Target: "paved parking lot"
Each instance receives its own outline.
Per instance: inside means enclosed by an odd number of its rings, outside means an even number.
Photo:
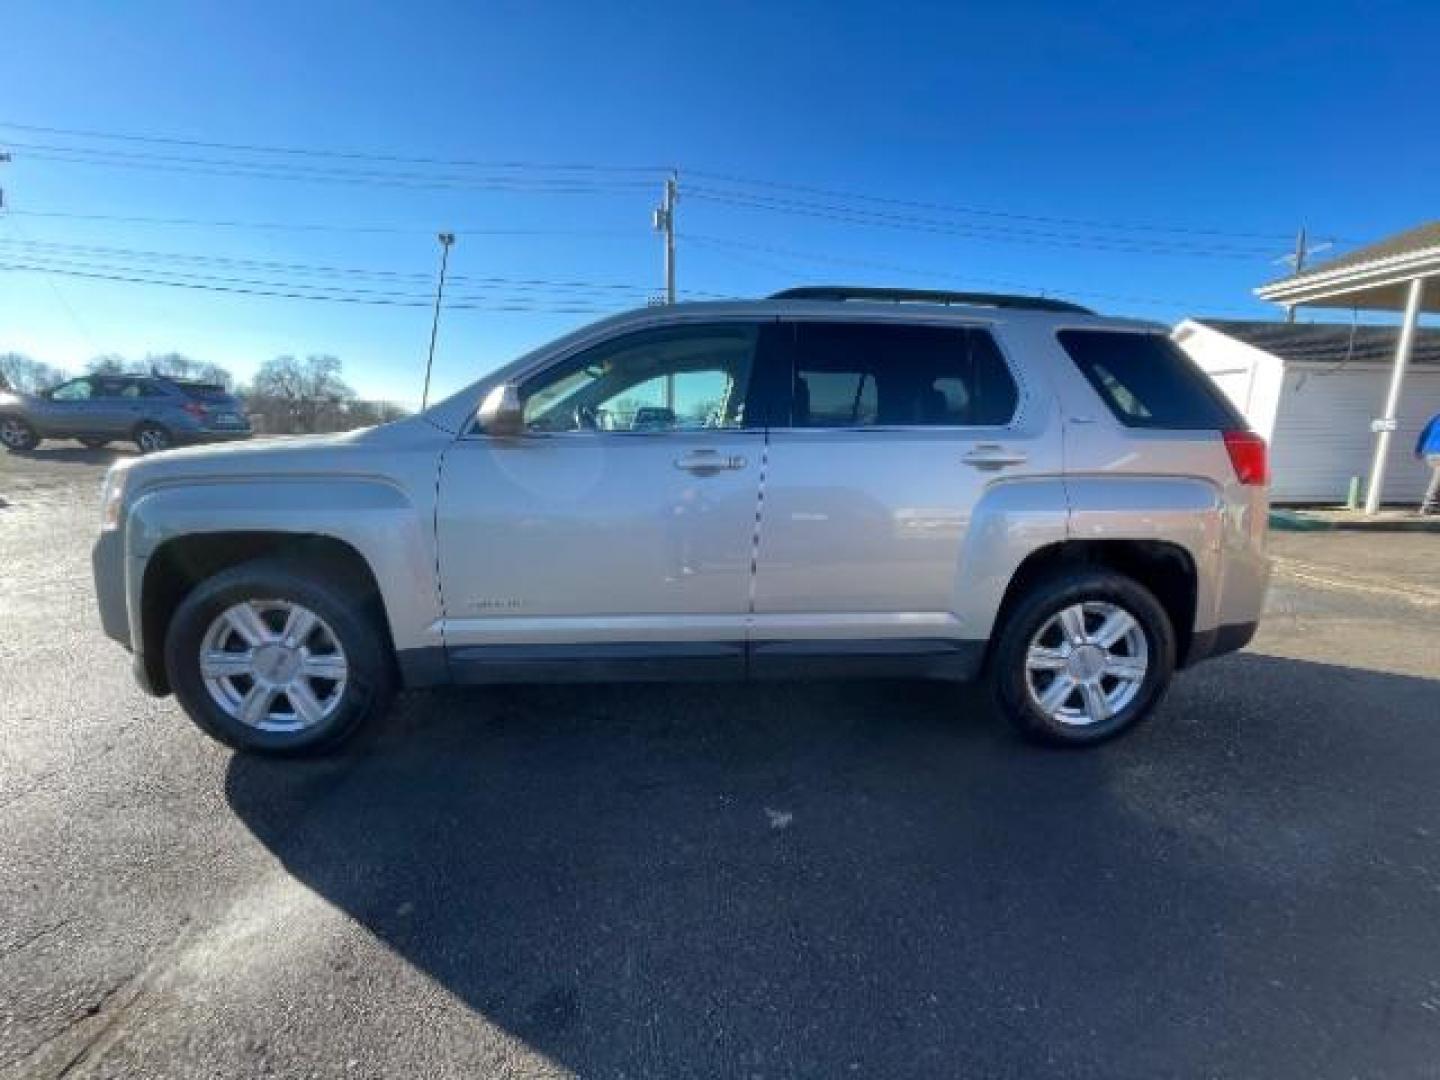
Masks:
[[[976,692],[913,683],[519,688],[406,695],[387,726],[338,759],[284,764],[235,757],[198,735],[172,705],[134,690],[123,654],[101,638],[91,605],[87,558],[104,455],[61,446],[0,464],[0,1076],[1189,1077],[1440,1076],[1440,537],[1281,533],[1275,539],[1282,571],[1253,649],[1184,674],[1163,712],[1131,737],[1089,753],[1042,751],[1017,742]]]

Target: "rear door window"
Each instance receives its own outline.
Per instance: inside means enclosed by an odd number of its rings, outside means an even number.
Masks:
[[[1056,335],[1061,345],[1116,418],[1127,427],[1184,430],[1226,430],[1247,427],[1244,420],[1214,384],[1171,339],[1163,334],[1097,330],[1064,330]]]
[[[885,426],[945,427],[1002,426],[1011,422],[1018,404],[1018,388],[990,332],[976,327],[838,321],[790,323],[788,358],[776,358],[788,367],[788,403],[770,413],[777,426],[819,428]]]

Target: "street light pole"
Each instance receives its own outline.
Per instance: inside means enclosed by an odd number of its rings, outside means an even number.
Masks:
[[[440,232],[437,237],[442,249],[442,254],[432,324],[422,400],[422,411],[428,404],[428,399],[436,340],[450,247],[455,243],[455,234],[448,232]]]

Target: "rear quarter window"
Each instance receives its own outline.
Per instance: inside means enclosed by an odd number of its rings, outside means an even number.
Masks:
[[[1212,382],[1170,338],[1162,334],[1095,330],[1067,330],[1057,333],[1059,343],[1117,419],[1127,427],[1182,430],[1226,430],[1247,428],[1246,422]]]

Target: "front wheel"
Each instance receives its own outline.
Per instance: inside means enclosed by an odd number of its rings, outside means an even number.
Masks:
[[[236,749],[283,755],[310,753],[336,746],[386,709],[394,690],[394,670],[384,633],[368,599],[353,596],[348,585],[315,566],[296,567],[279,560],[258,560],[219,573],[196,587],[177,609],[166,636],[165,660],[170,683],[186,712],[207,734]]]
[[[1083,569],[1060,574],[1036,583],[1020,600],[1004,623],[991,660],[990,679],[998,704],[1007,717],[1028,737],[1055,744],[1086,745],[1109,739],[1151,714],[1167,691],[1175,664],[1174,630],[1164,608],[1149,590],[1124,575],[1104,570]]]
[[[0,417],[0,442],[10,452],[22,452],[32,450],[39,444],[40,440],[34,428],[27,422],[17,417]]]

